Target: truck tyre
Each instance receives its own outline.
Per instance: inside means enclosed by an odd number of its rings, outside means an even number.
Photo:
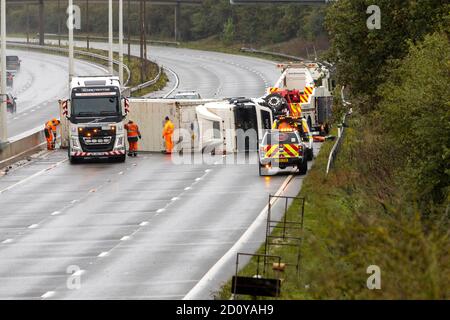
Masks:
[[[263,100],[265,100],[268,106],[277,112],[280,112],[282,108],[286,105],[286,101],[280,94],[276,93],[273,93],[269,95]]]
[[[68,156],[70,164],[76,164],[78,163],[78,159],[77,159],[69,154],[69,156]]]
[[[301,175],[305,175],[307,173],[308,169],[308,162],[305,156],[301,162],[300,162],[298,166],[300,176]]]
[[[126,154],[122,155],[117,158],[117,162],[122,163],[126,161],[126,155],[124,155]]]
[[[308,161],[312,161],[314,159],[314,155],[313,148],[309,149],[308,147],[306,154],[307,155],[307,159]]]
[[[74,157],[70,155],[70,153],[71,147],[69,142],[68,151],[68,157],[70,164],[75,164],[77,163],[77,159]]]
[[[259,164],[259,176],[267,176],[268,174],[268,170],[263,165]]]

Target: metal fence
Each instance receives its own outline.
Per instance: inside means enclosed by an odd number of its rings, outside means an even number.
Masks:
[[[326,171],[327,176],[329,172],[333,165],[338,153],[339,153],[342,143],[344,136],[345,131],[347,116],[351,115],[352,112],[350,107],[349,111],[344,114],[341,124],[338,125],[338,137],[334,145],[331,150],[329,155],[328,160]],[[342,87],[341,92],[341,96],[344,106],[349,106],[352,104],[345,100],[344,93],[344,91],[345,87]]]

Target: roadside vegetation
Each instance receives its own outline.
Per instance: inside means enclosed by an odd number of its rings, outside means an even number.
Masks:
[[[196,46],[207,40],[209,46],[222,47],[252,47],[269,51],[277,51],[292,55],[313,57],[328,47],[329,43],[323,24],[325,16],[325,8],[320,6],[274,5],[249,5],[231,6],[229,0],[205,0],[203,6],[182,6],[180,12],[178,41]],[[161,6],[153,4],[146,9],[146,23],[147,39],[157,40],[174,41],[174,11],[172,6]],[[107,36],[107,5],[98,5],[90,4],[89,34],[100,36]],[[25,34],[27,22],[25,6],[9,6],[7,10],[8,18],[8,34]],[[45,33],[56,34],[58,30],[58,16],[56,3],[49,3],[45,5],[46,17]],[[139,39],[140,32],[139,19],[139,3],[131,3],[130,32],[132,38]],[[34,36],[38,29],[38,10],[29,10],[29,31]],[[80,7],[82,13],[81,22],[81,30],[77,31],[75,35],[86,34],[87,27],[85,14],[86,10],[84,1],[77,3]],[[65,8],[61,8],[61,25],[64,31],[65,15]],[[125,2],[124,9],[126,20],[128,6]],[[114,31],[118,29],[116,18],[114,24]],[[127,22],[124,27],[127,34]],[[114,9],[117,13],[117,3]]]
[[[450,9],[446,1],[377,1],[382,13],[382,30],[367,30],[365,9],[372,1],[356,0],[341,0],[328,9],[326,24],[331,36],[331,48],[328,59],[336,65],[339,83],[346,86],[354,112],[349,121],[344,142],[334,167],[329,175],[325,175],[326,160],[331,143],[326,143],[305,180],[299,196],[306,197],[304,238],[300,276],[296,277],[295,270],[288,267],[283,276],[281,299],[450,299],[450,230],[449,226],[450,192]],[[365,284],[368,278],[367,267],[377,265],[381,271],[381,290],[369,290]],[[287,261],[292,260],[293,251],[280,246],[269,253],[282,256]],[[217,297],[227,299],[230,295],[230,284],[226,284]],[[254,261],[242,271],[247,275],[254,276],[255,268]],[[288,216],[293,218],[297,210],[295,203],[289,210]]]

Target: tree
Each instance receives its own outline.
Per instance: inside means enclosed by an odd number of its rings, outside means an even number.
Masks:
[[[229,18],[225,24],[224,27],[223,35],[222,40],[225,45],[227,45],[231,44],[234,40],[234,32],[235,34],[233,20],[232,18]]]
[[[375,105],[379,98],[377,94],[377,87],[386,80],[387,71],[392,65],[391,63],[403,58],[409,52],[408,39],[415,43],[423,39],[426,34],[435,30],[436,26],[448,12],[450,8],[446,0],[400,0],[396,1],[386,0],[342,0],[334,2],[328,10],[326,18],[326,26],[329,32],[332,47],[328,58],[336,64],[338,80],[341,84],[350,86],[353,94],[362,97],[366,96],[370,98],[370,102]],[[366,22],[369,16],[366,12],[368,5],[377,4],[381,10],[381,30],[368,30]],[[371,110],[371,105],[365,104],[366,109]]]
[[[425,36],[424,41],[415,45],[411,42],[409,52],[405,59],[401,61],[399,68],[391,72],[388,81],[380,87],[379,93],[382,98],[379,110],[386,134],[391,137],[393,151],[402,155],[403,163],[397,164],[401,170],[406,193],[416,200],[425,205],[430,203],[439,204],[447,200],[450,182],[450,44],[447,35],[441,33]]]

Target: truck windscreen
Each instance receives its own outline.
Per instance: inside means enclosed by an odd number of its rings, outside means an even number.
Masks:
[[[74,97],[72,100],[72,115],[76,117],[89,117],[112,116],[117,116],[120,112],[119,102],[117,97]]]

